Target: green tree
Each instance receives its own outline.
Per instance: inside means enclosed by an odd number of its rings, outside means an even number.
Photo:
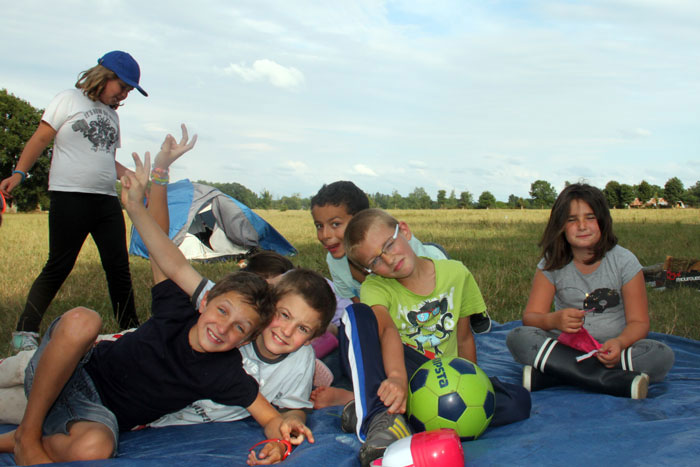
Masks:
[[[606,198],[609,208],[614,208],[620,205],[620,186],[619,182],[613,180],[608,182],[603,190],[602,190]]]
[[[439,209],[445,209],[446,207],[446,190],[439,190],[437,196],[437,205]]]
[[[397,190],[393,190],[390,199],[390,205],[392,209],[403,209],[405,205],[405,200],[402,196]]]
[[[260,193],[260,194],[258,198],[258,203],[257,207],[261,209],[270,209],[272,205],[272,196],[269,190],[265,189]]]
[[[486,209],[490,208],[495,207],[496,203],[495,196],[488,191],[483,191],[479,198],[477,207],[480,209]]]
[[[461,191],[458,203],[458,207],[461,209],[469,209],[473,207],[473,198],[472,194],[468,191]]]
[[[457,208],[458,204],[458,201],[456,197],[455,190],[451,190],[451,191],[446,203],[446,207],[449,209],[453,209]]]
[[[544,180],[537,180],[531,184],[530,192],[529,192],[535,206],[539,208],[550,208],[554,203],[557,196],[557,192],[550,183]]]
[[[10,176],[16,165],[23,148],[38,126],[43,111],[33,107],[27,102],[8,93],[6,89],[1,89],[0,94],[0,180]],[[43,208],[48,209],[48,194],[47,190],[50,159],[53,144],[50,144],[42,153],[32,168],[27,179],[12,191],[13,202],[17,204],[18,210],[23,211],[32,211],[40,204]]]
[[[626,184],[621,184],[620,186],[619,193],[618,198],[619,196],[620,205],[617,207],[623,208],[628,206],[634,201],[635,195],[635,191],[633,186]]]
[[[644,203],[651,199],[655,195],[654,190],[651,184],[643,180],[635,188],[637,198],[643,203]]]
[[[252,191],[243,185],[237,182],[227,183],[209,182],[199,180],[197,183],[208,185],[218,189],[222,192],[230,196],[251,208],[258,208],[258,196]]]
[[[374,207],[377,207],[383,209],[388,209],[390,205],[390,201],[391,199],[389,195],[384,194],[377,192],[375,195],[369,195],[370,201],[374,203]]]
[[[700,181],[698,181],[692,186],[687,188],[685,198],[687,201],[687,203],[695,207],[700,207]]]
[[[521,197],[517,197],[516,195],[512,194],[510,194],[508,199],[507,206],[508,207],[512,209],[521,209],[525,207],[525,200]]]
[[[408,195],[407,200],[407,204],[410,209],[430,209],[431,207],[432,201],[430,197],[427,193],[424,188],[420,187],[416,187],[413,192]]]
[[[681,180],[677,177],[673,177],[667,181],[664,187],[664,199],[668,202],[670,206],[675,206],[678,201],[682,201],[683,199],[685,189]]]

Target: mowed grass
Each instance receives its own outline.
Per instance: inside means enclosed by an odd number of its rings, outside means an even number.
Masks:
[[[460,260],[472,271],[480,287],[491,315],[498,323],[519,319],[527,301],[531,281],[540,253],[537,244],[549,215],[549,210],[403,210],[390,212],[398,219],[406,221],[418,239],[442,244],[452,258]],[[46,213],[6,214],[0,233],[0,354],[10,354],[9,339],[23,308],[29,288],[46,260],[48,248],[48,217]],[[700,258],[700,211],[696,209],[674,210],[613,210],[615,231],[621,244],[635,253],[644,266],[663,262],[666,256]],[[71,274],[53,302],[42,322],[42,332],[54,318],[70,308],[80,305],[99,311],[104,318],[106,332],[117,331],[98,254],[92,240],[88,239]],[[700,291],[689,287],[664,291],[648,290],[652,330],[700,340]],[[324,252],[317,240],[309,211],[273,211],[257,211],[298,249],[299,254],[292,259],[295,264],[317,270],[328,276]],[[150,312],[151,271],[147,260],[132,256],[131,267],[136,303],[141,320],[145,320]],[[238,267],[232,261],[206,264],[194,263],[195,269],[215,281]]]

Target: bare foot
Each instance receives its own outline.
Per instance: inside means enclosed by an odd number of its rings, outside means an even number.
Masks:
[[[314,409],[318,409],[331,406],[336,406],[340,405],[343,406],[350,401],[354,399],[354,395],[353,392],[341,388],[333,387],[318,387],[312,391],[310,399],[314,404]]]
[[[33,439],[28,440],[20,435],[18,437],[16,430],[14,433],[14,454],[16,465],[30,465],[52,463],[54,462],[48,455],[45,450],[42,443],[41,438],[37,441]]]

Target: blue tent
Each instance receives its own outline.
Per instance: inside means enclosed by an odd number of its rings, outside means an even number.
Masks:
[[[258,249],[272,250],[283,255],[294,255],[298,251],[268,223],[244,204],[215,188],[184,179],[168,185],[168,205],[170,220],[169,236],[189,260],[205,260],[245,256],[247,254]],[[129,253],[148,258],[148,251],[137,231],[132,226],[130,249]]]

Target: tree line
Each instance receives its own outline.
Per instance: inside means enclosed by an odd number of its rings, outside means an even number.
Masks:
[[[436,199],[432,199],[423,187],[417,187],[405,197],[395,190],[390,194],[378,193],[368,193],[371,206],[386,209],[483,209],[496,208],[519,209],[550,209],[558,194],[552,185],[544,180],[536,180],[530,186],[529,197],[520,197],[511,193],[506,201],[498,201],[490,191],[484,191],[477,198],[469,191],[438,190]],[[0,95],[0,180],[10,175],[16,164],[23,148],[37,127],[43,112],[2,89]],[[632,205],[635,198],[644,203],[652,199],[664,198],[670,207],[681,203],[688,206],[700,207],[700,180],[686,189],[679,178],[673,177],[662,187],[651,184],[643,180],[637,185],[629,185],[612,180],[602,189],[611,208],[624,208]],[[254,209],[305,210],[310,209],[310,197],[303,197],[298,193],[274,199],[269,190],[256,193],[239,183],[220,183],[201,180],[197,182],[214,187]],[[31,211],[37,209],[48,209],[49,199],[47,189],[52,144],[44,152],[32,169],[31,176],[13,191],[13,201],[19,211]]]

